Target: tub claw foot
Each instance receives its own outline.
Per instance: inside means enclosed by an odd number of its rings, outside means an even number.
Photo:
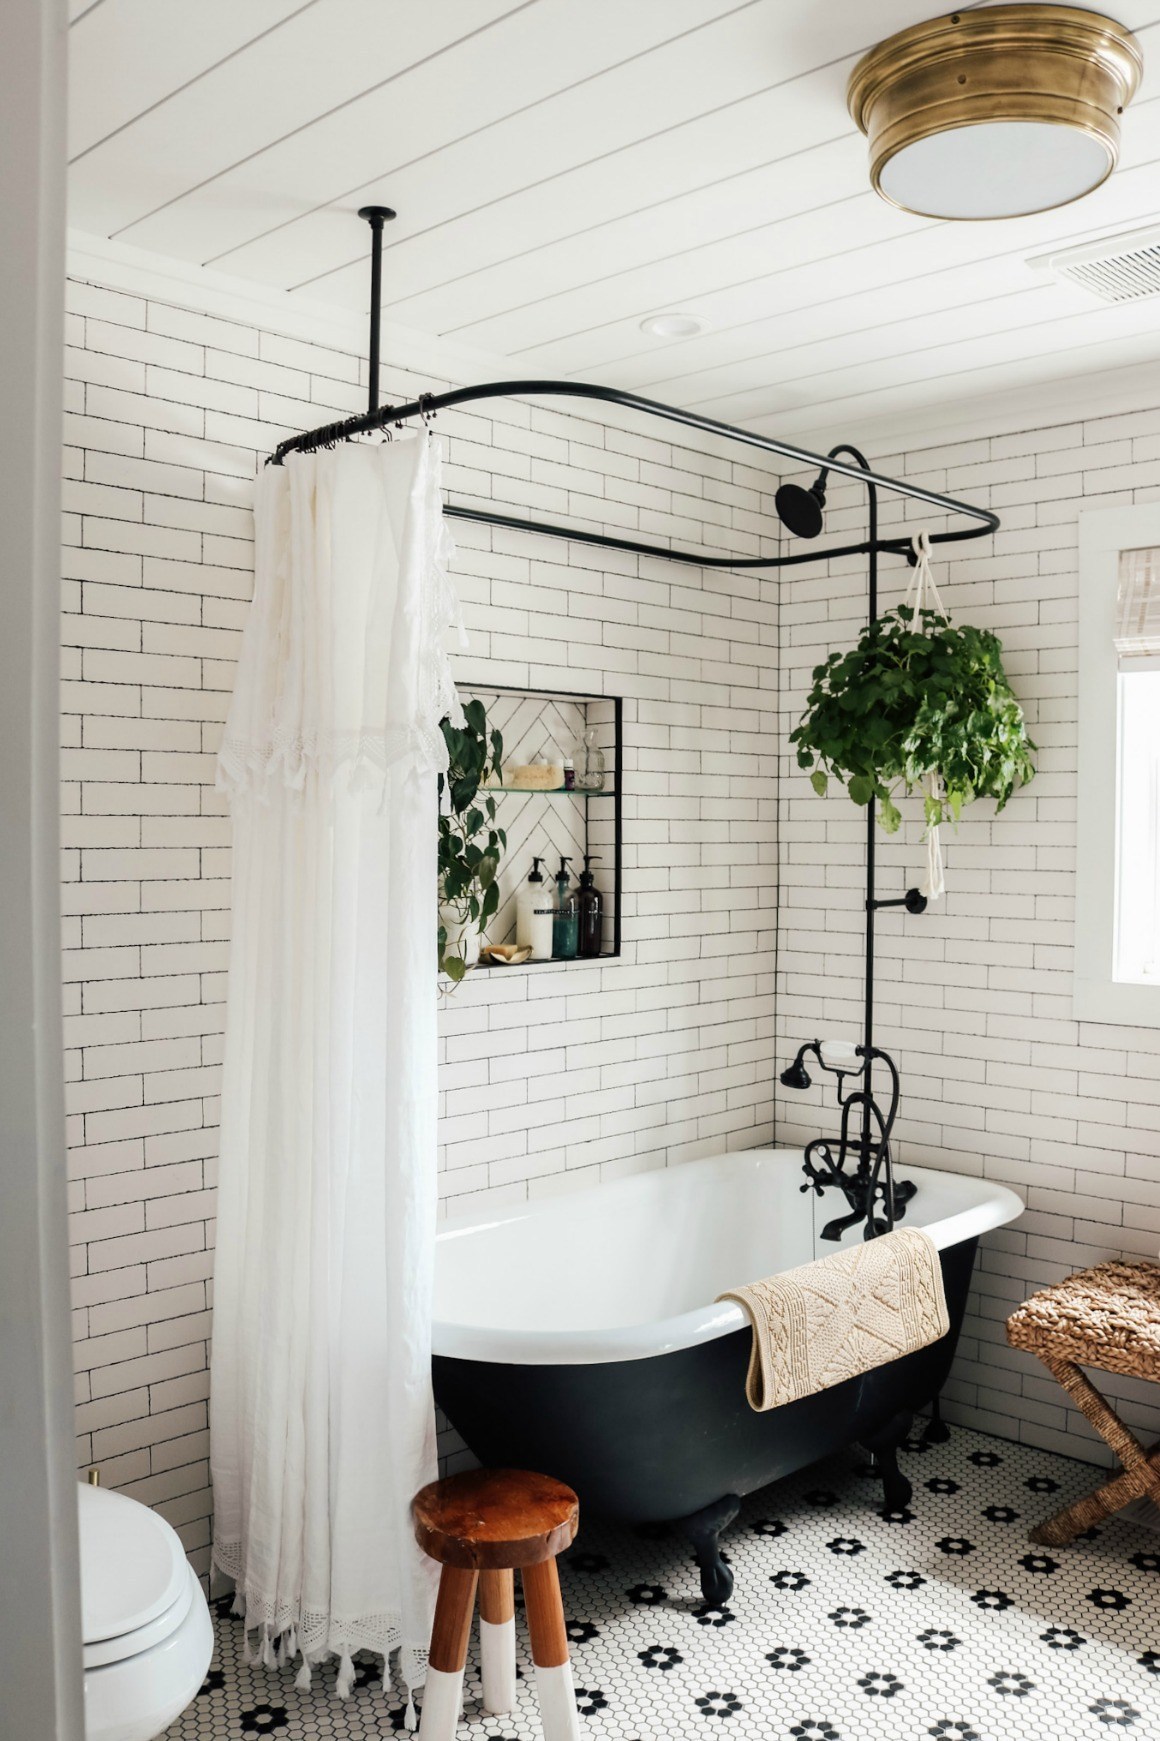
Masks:
[[[924,1440],[930,1444],[940,1444],[948,1441],[950,1437],[950,1431],[941,1416],[941,1408],[940,1397],[937,1393],[930,1403],[930,1415],[923,1433]]]
[[[883,1482],[884,1511],[890,1514],[905,1511],[909,1504],[913,1491],[911,1483],[898,1467],[897,1451],[909,1434],[913,1416],[907,1412],[895,1416],[876,1434],[867,1437],[862,1441],[872,1453]]]
[[[736,1519],[741,1503],[737,1495],[730,1494],[680,1521],[679,1526],[692,1545],[699,1570],[702,1595],[706,1605],[720,1607],[727,1603],[733,1588],[733,1577],[721,1554],[719,1535]]]
[[[911,1482],[898,1468],[895,1451],[891,1451],[879,1456],[883,1484],[884,1510],[889,1513],[901,1512],[906,1510],[912,1497],[913,1490]]]

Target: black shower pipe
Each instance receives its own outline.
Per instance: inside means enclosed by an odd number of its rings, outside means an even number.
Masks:
[[[880,903],[876,898],[876,828],[875,807],[873,797],[867,805],[866,828],[866,881],[865,904],[863,1053],[866,1061],[864,1086],[867,1098],[863,1111],[860,1170],[869,1176],[873,1139],[871,1106],[873,1102],[872,1077],[874,1058],[875,931],[876,913],[881,905],[904,904],[910,912],[924,912],[927,902],[916,890],[910,890],[896,902]],[[851,444],[841,443],[825,457],[828,469],[837,469],[837,455],[846,453],[863,474],[868,504],[868,624],[872,626],[878,617],[878,555],[881,548],[877,535],[878,515],[878,484],[863,453]],[[884,1143],[887,1227],[890,1231],[894,1225],[893,1172],[888,1140]],[[872,1221],[874,1210],[873,1202],[867,1202],[867,1215]]]

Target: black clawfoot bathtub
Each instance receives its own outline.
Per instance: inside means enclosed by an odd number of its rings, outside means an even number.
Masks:
[[[482,1463],[540,1468],[573,1485],[585,1507],[626,1520],[682,1520],[697,1553],[706,1601],[722,1602],[729,1592],[716,1541],[741,1496],[855,1441],[882,1456],[891,1510],[907,1497],[892,1454],[911,1412],[934,1398],[947,1377],[961,1327],[978,1236],[1023,1212],[1015,1193],[984,1181],[917,1168],[906,1171],[918,1187],[906,1224],[926,1227],[939,1247],[952,1329],[932,1346],[765,1415],[751,1412],[744,1394],[750,1335],[738,1306],[711,1303],[722,1289],[794,1266],[835,1248],[816,1241],[831,1206],[801,1192],[800,1152],[765,1150],[722,1155],[443,1227],[437,1247],[434,1381],[437,1400]]]

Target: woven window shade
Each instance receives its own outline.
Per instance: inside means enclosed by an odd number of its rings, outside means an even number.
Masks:
[[[1120,666],[1137,659],[1160,657],[1160,548],[1142,548],[1123,551],[1120,556],[1115,645]]]

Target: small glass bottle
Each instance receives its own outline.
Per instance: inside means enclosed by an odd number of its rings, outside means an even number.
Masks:
[[[597,745],[597,726],[591,725],[584,731],[583,744],[576,759],[575,780],[577,789],[590,792],[599,792],[604,789],[606,778],[606,767],[604,751]]]
[[[579,905],[576,891],[569,887],[568,858],[562,856],[559,871],[556,878],[557,898],[553,919],[553,940],[552,953],[553,959],[574,959],[577,954],[579,935]]]

